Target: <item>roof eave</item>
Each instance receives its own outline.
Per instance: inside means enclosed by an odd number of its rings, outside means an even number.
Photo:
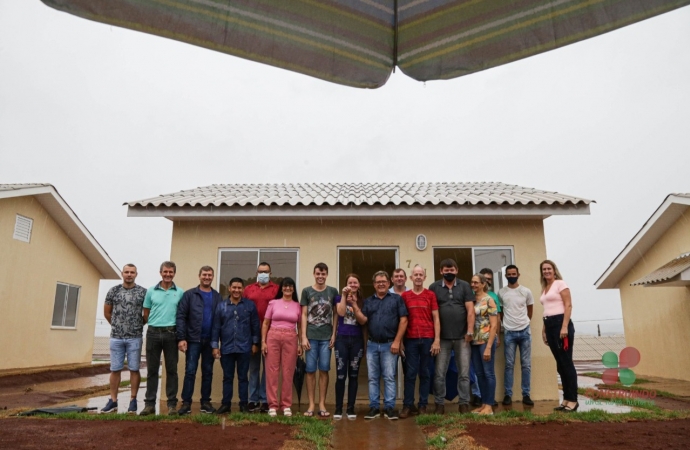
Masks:
[[[516,219],[520,218],[545,219],[552,215],[590,215],[589,204],[583,203],[572,204],[506,205],[446,205],[442,203],[437,205],[367,205],[351,206],[341,205],[305,206],[301,205],[232,207],[211,205],[205,206],[146,206],[136,205],[128,207],[128,217],[164,217],[171,220],[276,219],[392,219],[419,218],[421,214],[426,218],[495,218]]]
[[[594,284],[597,289],[617,289],[622,279],[640,259],[677,220],[690,205],[690,198],[669,194],[641,228],[612,262],[607,269]],[[670,208],[674,205],[679,205],[679,208]]]

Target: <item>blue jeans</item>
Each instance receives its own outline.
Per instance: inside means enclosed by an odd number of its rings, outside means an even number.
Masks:
[[[306,373],[315,373],[318,367],[319,371],[327,372],[330,370],[331,350],[329,347],[330,341],[328,340],[321,340],[309,339],[310,349],[306,351],[306,367],[305,369]]]
[[[249,366],[249,398],[252,403],[267,403],[265,371],[265,359],[260,351],[256,354],[251,354]]]
[[[531,367],[531,331],[528,325],[525,329],[517,331],[512,331],[506,330],[504,338],[505,368],[504,382],[505,388],[505,396],[512,396],[512,392],[514,377],[514,370],[516,349],[519,345],[521,370],[521,388],[523,397],[530,395]]]
[[[472,365],[471,363],[470,368],[470,383],[471,391],[472,395],[474,395],[481,398],[481,394],[476,374]]]
[[[488,362],[483,359],[483,355],[488,343],[476,345],[472,345],[472,358],[473,366],[476,372],[481,393],[482,400],[482,404],[487,405],[493,405],[495,400],[496,379],[494,369],[496,342],[495,339],[491,349],[491,358]]]
[[[109,342],[110,346],[111,362],[110,372],[118,372],[122,370],[124,366],[125,354],[127,357],[127,363],[129,371],[134,372],[140,371],[139,370],[143,340],[141,336],[137,338],[111,338]]]
[[[245,353],[230,353],[221,355],[221,365],[223,369],[223,391],[222,404],[230,406],[233,395],[233,385],[235,370],[237,367],[238,383],[238,389],[239,405],[246,405],[248,402],[248,388],[249,384],[248,377],[248,373],[251,356],[251,352]]]
[[[411,407],[414,406],[414,392],[417,375],[419,375],[420,382],[419,387],[419,401],[418,406],[427,406],[431,383],[431,378],[429,370],[429,362],[432,358],[430,353],[434,338],[419,338],[417,339],[405,339],[404,343],[405,347],[405,362],[406,366],[404,382],[404,395],[403,406]]]
[[[211,394],[214,360],[210,340],[203,340],[200,342],[188,342],[187,346],[185,372],[181,397],[183,402],[187,403],[191,403],[194,389],[197,370],[199,363],[201,357],[201,371],[202,375],[201,386],[201,398],[200,400],[202,404],[211,401]]]
[[[347,404],[348,408],[354,407],[358,388],[358,377],[360,364],[363,353],[363,340],[362,336],[351,336],[338,334],[335,343],[335,351],[336,369],[337,377],[335,385],[336,399],[335,398],[336,409],[342,409],[343,406],[346,380],[348,385],[348,400]]]
[[[367,359],[370,408],[376,408],[380,409],[380,379],[383,378],[384,384],[384,409],[394,408],[395,404],[396,390],[396,382],[395,378],[398,355],[391,354],[391,343],[376,343],[368,340],[367,345]]]
[[[463,339],[447,340],[441,339],[441,346],[439,355],[436,357],[434,381],[434,385],[435,403],[443,406],[446,394],[446,377],[450,361],[451,351],[455,352],[455,360],[458,371],[458,381],[457,385],[459,401],[459,404],[469,404],[470,398],[470,384],[469,380],[471,353],[470,344]]]

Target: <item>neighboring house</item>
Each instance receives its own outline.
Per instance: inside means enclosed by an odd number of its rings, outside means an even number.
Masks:
[[[633,370],[637,375],[655,376],[690,381],[690,359],[687,355],[687,346],[690,340],[690,194],[670,194],[662,203],[596,282],[597,289],[619,289],[623,316],[626,344],[639,350],[642,359]]]
[[[0,184],[0,303],[0,346],[3,350],[0,360],[0,371],[53,366],[91,362],[99,286],[100,279],[119,279],[121,272],[51,184]]]
[[[275,279],[290,275],[298,282],[298,290],[313,283],[312,270],[315,263],[324,262],[330,267],[328,284],[342,290],[346,274],[353,272],[361,276],[365,295],[373,294],[371,277],[375,271],[402,267],[409,273],[416,263],[428,269],[428,285],[439,277],[441,259],[452,257],[459,263],[461,279],[467,280],[484,266],[497,272],[498,289],[503,281],[500,275],[507,264],[516,263],[521,269],[521,282],[538,294],[540,287],[538,266],[546,256],[543,220],[552,215],[589,214],[590,201],[556,193],[498,183],[387,183],[373,184],[353,183],[303,184],[213,185],[128,203],[130,217],[165,217],[173,222],[171,257],[178,267],[176,282],[186,289],[197,285],[199,267],[210,264],[217,269],[217,286],[223,295],[230,277],[239,276],[253,283],[258,262],[265,261],[271,263]],[[533,399],[557,399],[555,364],[548,348],[536,340],[533,349]],[[537,303],[533,320],[535,336],[540,336],[542,309]],[[499,391],[502,387],[503,352],[496,352]],[[367,374],[365,367],[360,373],[360,395],[366,398]],[[221,375],[214,377],[214,397],[220,394]],[[329,389],[332,403],[333,388]]]

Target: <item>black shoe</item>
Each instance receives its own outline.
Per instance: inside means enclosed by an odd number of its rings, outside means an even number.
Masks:
[[[215,409],[215,414],[219,415],[232,413],[231,412],[231,405],[227,404],[222,404],[216,411]],[[240,412],[242,412],[242,406],[240,406]]]
[[[577,411],[579,407],[579,402],[576,402],[575,406],[574,407],[564,406],[562,412],[568,413],[572,413]]]
[[[266,413],[269,411],[269,407],[267,403],[262,403],[259,410],[260,413]]]
[[[482,404],[482,402],[481,397],[473,394],[472,397],[470,404],[473,406],[481,406]]]
[[[523,405],[532,406],[534,406],[534,402],[531,399],[529,395],[526,395],[525,397],[524,395],[522,401]]]
[[[247,413],[249,412],[249,408],[247,404],[240,404],[239,407],[239,412],[242,413]]]
[[[366,414],[364,418],[367,419],[374,419],[379,417],[381,413],[379,408],[370,408],[369,412]]]
[[[343,413],[342,408],[336,408],[334,413],[333,417],[335,420],[339,420],[342,419],[343,415]]]
[[[138,414],[141,416],[155,415],[156,413],[155,406],[153,405],[145,405],[144,409]]]
[[[354,408],[355,407],[348,407],[346,411],[347,417],[350,420],[355,420],[356,418],[356,414]]]
[[[212,405],[210,402],[205,402],[201,404],[200,412],[206,414],[213,414],[216,410]]]
[[[191,414],[191,403],[184,402],[183,401],[182,406],[178,411],[178,414],[181,415],[186,415]]]
[[[502,404],[507,406],[512,404],[512,399],[509,395],[505,395],[503,400],[502,403]]]
[[[557,407],[553,408],[553,410],[559,412],[565,410],[565,405],[562,404]]]
[[[395,409],[391,408],[387,408],[384,413],[384,417],[388,418],[390,420],[398,420],[399,416],[398,417],[398,413]]]
[[[170,416],[174,416],[178,415],[177,406],[176,404],[172,404],[168,405],[168,415]]]
[[[255,412],[259,412],[261,404],[254,402],[249,402],[247,406],[248,410],[248,412],[254,413]]]

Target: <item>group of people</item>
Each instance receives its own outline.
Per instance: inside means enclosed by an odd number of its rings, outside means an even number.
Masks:
[[[491,288],[494,272],[484,268],[467,282],[458,278],[458,264],[450,258],[440,262],[441,279],[425,288],[426,270],[417,264],[409,277],[413,288],[406,288],[407,275],[403,269],[376,272],[372,279],[376,294],[364,299],[358,274],[348,274],[342,293],[326,284],[329,266],[320,262],[313,267],[314,282],[298,295],[295,281],[287,276],[277,284],[271,281],[271,265],[265,261],[258,264],[256,282],[246,286],[242,277],[229,280],[226,300],[213,287],[214,269],[206,265],[199,270],[199,286],[183,292],[173,281],[177,266],[168,260],[160,266],[161,281],[148,290],[136,284],[137,268],[129,263],[122,270],[123,283],[110,289],[105,300],[105,317],[111,324],[111,397],[101,413],[118,411],[117,393],[126,355],[132,390],[128,413],[136,413],[143,326],[148,323],[146,342],[147,383],[144,408],[139,415],[155,414],[159,367],[164,354],[168,414],[190,414],[197,370],[201,362],[200,413],[231,413],[235,373],[238,379],[239,411],[292,415],[292,380],[298,358],[304,355],[308,401],[305,416],[331,417],[326,405],[332,350],[335,354],[336,371],[334,419],[354,418],[360,364],[366,353],[368,373],[369,410],[364,419],[383,417],[397,419],[427,412],[429,395],[433,392],[436,415],[445,413],[446,376],[453,351],[458,371],[459,413],[468,413],[472,402],[475,414],[493,414],[496,381],[494,363],[502,323],[506,364],[504,405],[511,404],[516,350],[520,348],[522,404],[533,405],[530,395],[531,352],[530,326],[534,300],[530,290],[519,284],[519,269],[514,265],[507,266],[505,273],[508,284],[496,295]],[[577,410],[577,378],[572,360],[574,329],[570,318],[572,306],[569,290],[552,260],[540,264],[544,318],[542,337],[554,355],[563,384],[564,400],[556,410],[568,412]],[[223,372],[222,405],[216,410],[210,402],[214,360],[219,358]],[[395,410],[397,368],[399,356],[404,360],[404,395],[402,412]],[[185,353],[185,370],[179,411],[177,366],[179,352]],[[476,373],[476,384],[471,397],[470,381]],[[318,372],[319,397],[316,401],[316,373]],[[383,380],[383,401],[381,405],[381,380]],[[417,378],[419,386],[415,405]],[[345,408],[345,386],[348,392]]]

